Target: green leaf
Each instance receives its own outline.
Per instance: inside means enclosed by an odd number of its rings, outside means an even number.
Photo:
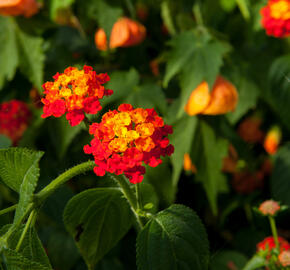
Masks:
[[[30,202],[38,180],[39,174],[39,168],[38,164],[40,159],[44,153],[30,150],[23,148],[10,148],[8,149],[1,149],[0,152],[0,177],[4,183],[12,189],[19,193],[20,196],[18,205],[16,211],[14,221],[15,222],[24,214],[27,207]]]
[[[227,251],[223,251],[219,252],[213,256],[213,258],[211,261],[210,266],[210,270],[230,270],[230,265],[234,266],[232,268],[233,270],[235,265],[235,269],[241,269],[246,265],[248,258],[241,253],[236,251],[229,250]]]
[[[123,196],[122,192],[117,188],[97,188],[93,189],[87,190],[73,197],[68,203],[64,211],[64,222],[67,229],[74,239],[80,251],[88,266],[92,269],[96,264],[127,232],[130,228],[132,223],[132,215],[130,207],[127,201]]]
[[[1,65],[0,74],[0,89],[1,89],[6,79],[10,81],[14,76],[19,62],[18,55],[18,50],[16,37],[15,26],[13,19],[8,17],[0,17],[0,61]]]
[[[42,264],[32,261],[26,258],[19,253],[14,250],[10,249],[4,249],[3,252],[7,269],[8,270],[20,270],[24,269],[29,270],[51,270],[52,268],[47,267],[42,265]]]
[[[277,58],[273,63],[271,67],[269,72],[270,86],[268,90],[265,95],[267,101],[275,112],[281,119],[285,126],[290,130],[289,102],[290,102],[289,80],[290,76],[290,54]]]
[[[210,90],[212,87],[223,63],[222,59],[224,54],[228,51],[228,45],[212,39],[209,35],[206,34],[198,36],[193,32],[189,31],[177,35],[170,43],[172,48],[169,52],[169,58],[166,67],[166,71],[164,81],[164,85],[167,86],[172,77],[178,73],[180,73],[180,79],[182,91],[180,108],[178,114],[181,115],[184,110],[184,107],[192,91],[204,80],[208,82]]]
[[[110,80],[106,85],[107,88],[112,89],[114,90],[114,94],[109,97],[102,99],[101,103],[104,107],[107,104],[114,102],[123,98],[127,97],[128,93],[132,92],[134,88],[138,85],[139,81],[139,75],[137,71],[133,68],[130,69],[130,70],[126,72],[122,71],[117,71],[111,74],[110,76]]]
[[[251,270],[260,269],[260,268],[265,266],[266,265],[266,261],[265,258],[261,257],[257,255],[253,257],[252,256],[252,260],[251,258],[250,260],[243,269],[244,270]]]
[[[50,263],[40,240],[34,227],[30,227],[27,232],[19,249],[18,252],[14,251],[17,245],[23,231],[24,225],[21,228],[13,232],[10,236],[7,241],[8,245],[8,251],[6,259],[9,267],[13,266],[17,267],[17,270],[26,269],[31,269],[29,268],[24,268],[24,266],[31,264],[29,267],[34,267],[34,265],[40,267],[39,269],[52,269]],[[11,225],[5,225],[2,229],[1,227],[0,236],[7,232]],[[20,264],[24,261],[24,265]],[[5,256],[5,250],[4,253]]]
[[[177,188],[173,184],[171,173],[169,165],[169,161],[168,159],[164,159],[162,163],[157,168],[153,168],[148,166],[146,168],[146,173],[144,176],[144,182],[149,182],[154,188],[158,196],[161,205],[167,207],[173,203],[175,198],[176,190]]]
[[[2,149],[10,147],[12,144],[12,142],[7,136],[0,134],[0,149]]]
[[[290,196],[289,198],[290,190],[290,143],[287,144],[280,148],[275,157],[274,166],[273,172],[271,178],[271,191],[274,199],[275,199],[282,202],[282,204],[286,204],[286,205],[290,206]]]
[[[45,60],[43,49],[42,50],[43,43],[43,39],[35,36],[31,36],[25,33],[18,29],[17,32],[17,36],[19,51],[20,56],[21,54],[20,63],[20,68],[23,74],[25,74],[30,81],[35,86],[40,90],[43,80],[44,58]]]
[[[253,82],[249,80],[244,76],[240,76],[233,81],[233,82],[237,89],[239,97],[238,101],[237,106],[234,112],[228,113],[227,116],[230,122],[233,124],[237,123],[240,119],[242,117],[251,109],[252,109],[256,106],[258,95],[259,97],[259,90],[257,86]]]
[[[250,19],[250,15],[251,15],[249,10],[249,6],[250,6],[249,0],[236,0],[238,6],[245,20],[249,20]]]
[[[107,0],[93,0],[95,1],[90,1],[89,11],[88,16],[94,19],[98,22],[100,28],[103,28],[106,34],[108,41],[110,36],[112,28],[115,22],[122,16],[123,12],[123,11],[120,5],[117,1]]]
[[[138,270],[147,270],[151,269],[168,270],[180,270],[187,269],[204,270],[208,268],[209,258],[209,245],[206,232],[202,223],[197,215],[191,209],[181,205],[173,205],[168,208],[160,212],[149,221],[137,237],[137,262]]]
[[[192,149],[193,158],[192,159],[197,169],[196,179],[201,182],[205,190],[212,210],[215,215],[217,215],[218,208],[217,205],[217,198],[219,193],[227,191],[227,185],[225,175],[221,171],[223,158],[227,155],[228,149],[228,142],[224,139],[216,136],[213,129],[209,125],[202,120],[200,123],[200,129],[193,146]]]
[[[74,4],[75,0],[51,0],[50,3],[50,15],[52,19],[55,19],[61,10],[69,8],[70,6]]]
[[[175,148],[175,150],[171,157],[171,159],[173,166],[173,185],[176,186],[178,182],[179,177],[183,167],[183,164],[184,154],[190,152],[191,147],[195,132],[197,124],[197,117],[192,117],[186,116],[180,120],[179,119],[175,125],[173,125],[173,131],[174,131],[171,137],[170,136],[170,141],[173,145]]]
[[[225,11],[230,12],[236,7],[236,0],[221,0],[219,1],[221,6]]]
[[[125,98],[124,102],[133,105],[134,107],[153,108],[158,109],[162,114],[166,114],[167,110],[166,98],[164,93],[160,87],[156,84],[154,84],[148,83],[134,88],[129,96]]]

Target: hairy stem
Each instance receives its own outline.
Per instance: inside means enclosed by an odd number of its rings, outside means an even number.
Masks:
[[[136,219],[137,224],[138,228],[136,229],[140,230],[143,228],[143,224],[141,219],[137,212],[138,208],[137,203],[137,199],[133,191],[132,190],[128,181],[125,177],[124,175],[120,176],[116,176],[112,174],[110,174],[110,177],[117,182],[121,189],[124,195],[128,201],[131,207],[131,209]]]
[[[14,205],[4,209],[0,210],[0,215],[2,215],[15,210],[17,206],[17,204]]]
[[[36,214],[35,210],[32,210],[26,223],[24,229],[18,242],[16,247],[15,251],[19,251],[19,250],[27,232],[29,228],[31,223],[34,218],[35,212]]]
[[[44,188],[37,194],[35,196],[35,201],[40,204],[44,202],[48,196],[50,196],[57,189],[66,182],[75,176],[84,173],[93,169],[95,165],[94,161],[88,161],[77,165],[69,169],[60,175],[56,178],[48,185]]]

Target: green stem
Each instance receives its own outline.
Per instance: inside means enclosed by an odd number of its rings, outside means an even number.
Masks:
[[[35,210],[32,210],[26,223],[24,229],[18,242],[15,250],[16,252],[19,251],[19,250],[27,232],[29,228],[31,223],[34,218],[35,212],[36,214]]]
[[[15,210],[17,206],[17,204],[14,205],[4,209],[0,210],[0,215],[2,215]]]
[[[277,249],[279,249],[279,245],[278,236],[276,225],[275,220],[272,216],[268,216],[269,218],[269,220],[273,236],[275,244]]]
[[[60,175],[56,178],[48,185],[44,188],[37,194],[35,196],[35,201],[40,204],[44,202],[47,197],[49,196],[57,189],[66,182],[75,176],[84,173],[93,169],[95,165],[94,161],[88,161],[77,165],[69,169]]]
[[[137,203],[137,199],[134,193],[131,188],[129,183],[127,179],[124,175],[120,176],[116,176],[112,174],[110,174],[110,177],[115,181],[116,181],[121,188],[122,191],[124,195],[128,201],[131,207],[131,209],[135,217],[137,222],[138,230],[141,230],[143,227],[143,223],[137,211],[138,210]]]
[[[136,185],[135,183],[135,187],[137,202],[137,209],[141,209],[141,211],[143,206],[142,205],[140,190],[140,186],[138,182]]]
[[[204,23],[201,10],[199,0],[198,2],[194,4],[193,9],[193,13],[196,20],[197,25],[200,26],[204,26]]]

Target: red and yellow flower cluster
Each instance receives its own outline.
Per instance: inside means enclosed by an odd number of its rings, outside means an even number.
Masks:
[[[90,145],[84,145],[84,152],[88,154],[93,154],[96,165],[94,171],[98,176],[102,176],[107,172],[114,173],[117,175],[124,174],[133,184],[141,182],[145,173],[145,168],[142,164],[142,162],[154,168],[162,162],[161,156],[171,155],[174,150],[173,146],[169,143],[168,134],[172,134],[172,127],[164,124],[163,118],[159,117],[154,109],[146,109],[138,108],[134,109],[131,104],[121,104],[117,110],[110,111],[104,114],[100,123],[93,123],[90,127],[89,131],[94,137]]]
[[[264,240],[257,244],[257,252],[263,251],[267,251],[266,257],[268,260],[271,256],[271,251],[276,247],[274,238],[271,236],[264,239]],[[281,237],[278,237],[279,248],[280,254],[285,251],[286,251],[290,250],[290,245],[288,241]]]
[[[14,146],[16,145],[26,129],[32,116],[27,104],[21,101],[15,100],[10,101],[1,103],[0,106],[0,133],[8,137],[12,140]]]
[[[261,9],[262,20],[262,24],[266,31],[267,35],[273,36],[278,38],[282,38],[287,37],[290,35],[290,1],[288,0],[269,0],[267,5]]]
[[[36,13],[38,12],[39,5],[38,4],[36,0],[1,0],[0,3],[0,15],[11,16],[15,16],[22,15],[26,17],[30,17]]]
[[[54,82],[47,82],[43,84],[45,97],[41,100],[44,105],[42,117],[45,118],[50,116],[59,117],[66,113],[66,117],[72,127],[80,123],[84,118],[84,113],[91,114],[95,114],[102,109],[99,99],[112,94],[112,90],[105,89],[103,84],[109,81],[110,77],[106,74],[96,74],[92,67],[88,66],[84,66],[83,70],[79,70],[74,67],[69,67],[61,74],[57,73],[54,77]]]

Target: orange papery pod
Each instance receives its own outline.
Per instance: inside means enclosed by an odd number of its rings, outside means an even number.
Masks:
[[[266,135],[263,146],[267,153],[272,155],[276,153],[282,137],[282,134],[280,128],[276,127],[274,127],[270,129]]]

